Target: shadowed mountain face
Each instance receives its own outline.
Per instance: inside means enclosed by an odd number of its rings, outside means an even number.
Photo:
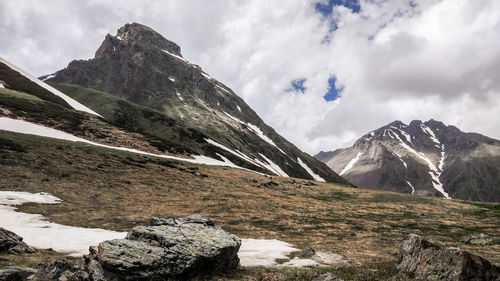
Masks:
[[[186,128],[195,132],[199,142],[217,149],[221,155],[240,165],[250,169],[273,174],[334,182],[347,183],[323,163],[302,152],[264,123],[256,113],[239,97],[230,89],[204,72],[199,66],[191,63],[184,59],[177,44],[168,40],[150,28],[133,22],[121,27],[115,37],[108,34],[93,59],[72,61],[65,69],[41,78],[93,109],[110,121],[139,133],[143,132],[168,141],[170,137],[158,123],[161,118],[169,121],[164,123]],[[127,107],[138,105],[155,112],[135,117],[137,110],[124,110],[123,102],[127,102]],[[120,99],[103,98],[106,92]],[[189,144],[192,151],[199,152],[196,144]]]
[[[481,201],[500,201],[500,141],[475,133],[465,133],[453,126],[447,126],[441,122],[432,119],[426,122],[415,120],[408,125],[397,121],[373,131],[359,138],[352,147],[328,152],[320,152],[315,157],[324,162],[332,169],[356,185],[368,188],[442,197]]]

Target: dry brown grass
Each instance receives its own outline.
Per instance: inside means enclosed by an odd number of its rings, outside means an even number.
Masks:
[[[404,235],[411,232],[423,235],[446,246],[458,246],[489,259],[496,264],[500,264],[500,230],[500,216],[498,211],[455,200],[438,199],[353,188],[332,184],[296,179],[303,186],[297,187],[292,184],[290,178],[272,177],[278,185],[267,184],[271,179],[248,171],[219,167],[213,167],[169,161],[78,144],[1,132],[0,139],[7,139],[25,148],[24,152],[0,148],[0,174],[0,190],[13,190],[35,192],[48,192],[62,199],[62,203],[54,205],[25,204],[18,209],[23,212],[43,214],[51,221],[67,225],[102,228],[125,231],[136,225],[145,223],[151,216],[179,217],[198,212],[210,217],[225,229],[244,238],[260,238],[279,239],[294,244],[299,248],[310,246],[340,254],[351,260],[356,268],[364,268],[364,272],[377,270],[378,265],[395,265],[399,245]],[[459,242],[461,237],[478,231],[488,233],[497,241],[496,245],[483,247],[463,245]],[[306,273],[276,271],[264,269],[243,269],[236,274],[239,280],[261,280],[257,279],[245,279],[248,274],[263,274],[267,276],[289,276],[272,280],[280,280]]]

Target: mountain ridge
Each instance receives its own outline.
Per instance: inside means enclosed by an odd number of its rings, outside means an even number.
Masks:
[[[317,153],[315,157],[324,162],[335,171],[356,185],[362,187],[433,196],[481,201],[499,201],[500,180],[497,178],[500,173],[500,141],[475,133],[465,133],[456,127],[430,118],[428,121],[414,120],[407,125],[401,121],[397,120],[361,136],[351,147]]]
[[[220,153],[232,161],[236,158],[246,163],[246,168],[259,167],[278,175],[348,183],[322,163],[300,150],[277,133],[270,127],[238,96],[232,90],[203,71],[198,65],[190,63],[183,57],[179,46],[148,27],[135,23],[131,23],[119,28],[115,36],[108,34],[98,49],[94,58],[89,60],[77,60],[70,62],[66,68],[55,73],[40,77],[57,88],[72,85],[104,92],[141,106],[155,110],[207,136],[203,142],[218,148]],[[115,118],[114,111],[99,113],[105,116]],[[156,137],[169,138],[157,130],[153,133]],[[71,96],[73,89],[66,88],[67,94]],[[87,104],[90,108],[100,105],[94,104]],[[89,101],[90,95],[84,98]]]

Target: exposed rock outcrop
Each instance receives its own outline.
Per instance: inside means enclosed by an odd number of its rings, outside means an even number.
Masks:
[[[23,238],[12,232],[0,227],[0,253],[18,254],[23,253],[32,253],[36,251],[24,242],[23,243]]]
[[[0,269],[0,281],[21,281],[26,280],[31,276],[37,272],[36,270],[31,268],[17,267],[8,267]]]
[[[427,240],[425,238],[415,234],[408,234],[400,246],[398,270],[400,275],[419,280],[437,280],[454,281],[477,280],[499,280],[500,276],[500,269],[496,266],[483,258],[457,248],[443,248],[438,245]]]
[[[303,249],[301,255],[304,258],[310,258],[316,254],[316,253],[315,249],[314,249],[310,247]]]
[[[475,234],[464,237],[461,241],[463,243],[472,245],[483,246],[489,245],[493,244],[493,240],[489,235],[482,233],[478,233],[480,234]]]
[[[228,233],[208,219],[199,215],[193,215],[188,217],[177,219],[166,219],[152,218],[150,226],[138,226],[128,233],[126,239],[119,239],[101,242],[98,247],[91,247],[90,255],[86,257],[86,268],[92,280],[122,280],[126,276],[128,280],[145,280],[184,279],[202,273],[234,269],[239,264],[238,251],[242,241],[236,236]]]
[[[55,280],[78,281],[88,281],[89,277],[88,273],[84,271],[81,267],[75,265],[66,260],[60,260],[52,263],[46,264],[41,267],[34,276],[33,280],[40,280],[38,281],[47,280]]]

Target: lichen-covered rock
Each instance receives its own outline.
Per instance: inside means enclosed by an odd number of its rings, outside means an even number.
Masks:
[[[23,253],[32,253],[36,251],[24,242],[23,243],[23,238],[12,232],[0,227],[0,253],[18,254]]]
[[[235,268],[240,263],[237,254],[242,241],[234,235],[228,233],[208,219],[198,215],[194,215],[185,218],[177,219],[154,219],[150,222],[155,225],[136,227],[127,235],[126,239],[119,239],[102,242],[97,248],[91,248],[91,254],[86,259],[86,268],[93,280],[162,280],[170,278],[185,278],[205,272],[216,271],[222,271]]]
[[[33,280],[55,280],[78,281],[89,281],[89,274],[80,267],[73,264],[67,260],[59,260],[52,263],[46,264],[40,267],[37,272],[34,276]]]
[[[303,249],[301,253],[301,256],[304,258],[310,258],[316,254],[316,253],[315,249],[314,249],[310,247]]]
[[[37,272],[36,270],[31,268],[17,267],[8,267],[0,269],[0,281],[21,281],[26,280],[31,276]]]
[[[484,246],[493,244],[493,239],[489,236],[488,235],[483,233],[478,233],[480,234],[473,234],[465,237],[460,241],[466,244],[476,245],[480,246]]]
[[[398,268],[400,276],[406,276],[418,280],[440,280],[449,281],[482,280],[497,280],[500,276],[500,269],[483,258],[457,248],[443,248],[436,244],[429,241],[422,237],[415,234],[408,234],[405,238],[400,247]]]

